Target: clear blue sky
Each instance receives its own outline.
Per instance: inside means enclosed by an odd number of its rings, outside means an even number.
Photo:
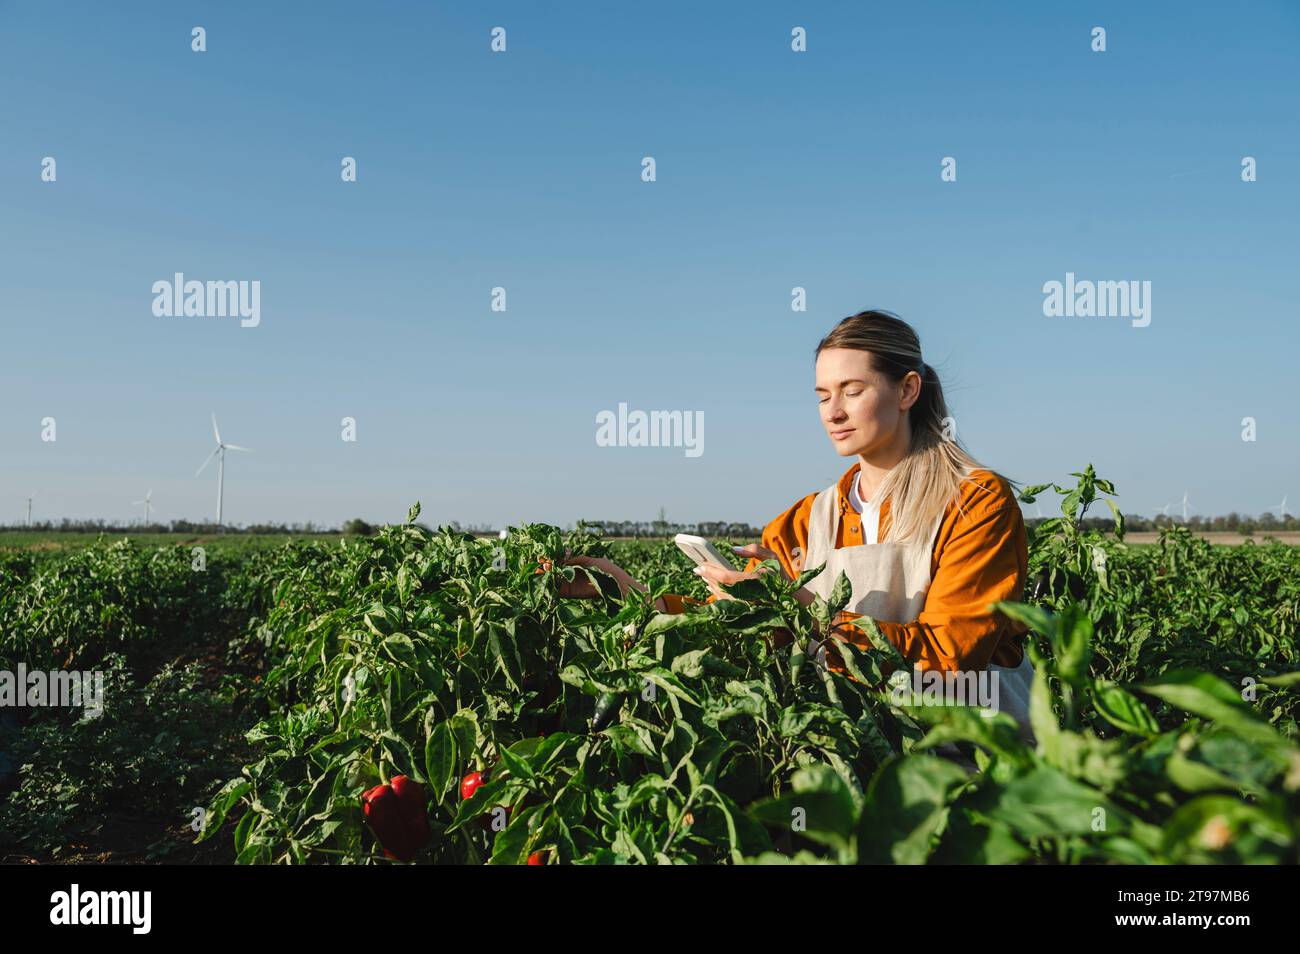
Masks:
[[[151,487],[161,519],[212,515],[217,475],[193,476],[211,445],[209,413],[217,412],[225,439],[256,449],[226,466],[226,520],[398,520],[417,498],[430,522],[557,522],[591,518],[764,521],[844,471],[818,421],[811,366],[814,344],[841,317],[867,307],[889,308],[914,324],[943,380],[962,438],[980,460],[1025,483],[1059,479],[1091,462],[1118,486],[1125,511],[1149,514],[1187,490],[1198,513],[1261,512],[1287,494],[1300,512],[1300,410],[1296,339],[1300,236],[1300,3],[1119,3],[564,3],[0,3],[0,523],[20,519],[34,489],[37,518],[138,516],[130,504]],[[261,325],[153,316],[151,284],[181,271],[190,278],[261,281]],[[1080,279],[1152,281],[1152,323],[1044,317],[1042,285],[1073,271]],[[619,406],[703,411],[705,451],[596,446],[595,414]],[[341,157],[357,157],[358,183],[340,181]],[[508,53],[488,50],[493,26],[507,28]],[[790,51],[791,27],[808,29],[808,53]],[[958,182],[940,182],[941,157],[958,159]],[[790,311],[791,287],[808,289],[808,312]],[[489,310],[492,286],[507,288],[508,312]],[[1108,52],[1091,52],[1091,27],[1107,28]],[[341,417],[358,419],[358,442],[340,440]],[[1257,157],[1258,182],[1241,182],[1240,160]],[[193,26],[206,27],[208,53],[190,51]],[[57,159],[57,183],[40,181],[42,157]],[[658,182],[640,181],[644,155],[656,157]],[[57,418],[57,442],[40,441],[44,416]],[[1258,419],[1258,440],[1240,440],[1244,416]]]

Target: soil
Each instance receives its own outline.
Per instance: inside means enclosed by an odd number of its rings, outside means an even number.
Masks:
[[[186,825],[161,826],[156,818],[132,816],[124,813],[112,813],[105,818],[103,827],[94,837],[94,843],[71,843],[54,857],[13,851],[0,855],[0,864],[234,864],[233,839],[218,836],[202,844],[193,845],[194,832]]]

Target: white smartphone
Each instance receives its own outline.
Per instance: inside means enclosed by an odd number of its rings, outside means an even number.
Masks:
[[[673,539],[677,546],[698,565],[709,563],[728,570],[736,569],[714,546],[711,542],[703,537],[685,534],[679,534]]]

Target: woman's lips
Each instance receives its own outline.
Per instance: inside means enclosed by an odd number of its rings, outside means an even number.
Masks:
[[[845,429],[841,430],[832,431],[831,434],[832,439],[837,440],[842,440],[853,433],[854,429]]]

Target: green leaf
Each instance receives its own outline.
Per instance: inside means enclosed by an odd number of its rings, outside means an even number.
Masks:
[[[398,774],[407,774],[419,781],[424,782],[428,780],[424,777],[423,765],[416,762],[411,745],[403,738],[391,730],[386,730],[380,733],[379,740],[384,752],[388,758],[398,770]]]
[[[618,724],[605,729],[601,733],[611,739],[616,746],[639,755],[647,757],[652,757],[656,754],[654,750],[634,727],[624,724]]]
[[[1069,604],[1059,616],[1059,625],[1053,647],[1058,675],[1081,693],[1088,685],[1092,654],[1091,645],[1093,630],[1091,619],[1078,604]]]
[[[806,584],[819,575],[825,569],[825,562],[817,567],[803,570],[799,575],[795,583],[795,589],[803,588]]]
[[[406,603],[409,599],[414,585],[416,581],[409,567],[405,564],[399,568],[396,579],[396,585],[399,599],[402,603]]]
[[[1180,670],[1165,674],[1161,679],[1135,687],[1140,691],[1157,697],[1181,709],[1207,719],[1244,737],[1261,743],[1281,745],[1285,741],[1269,724],[1259,719],[1244,701],[1228,684],[1209,674],[1190,670]]]
[[[1007,714],[977,707],[949,705],[905,705],[900,707],[918,721],[931,727],[924,737],[912,747],[915,752],[937,747],[944,744],[962,741],[974,743],[1017,766],[1028,766],[1032,761],[1032,753],[1021,739],[1016,721]]]
[[[1026,503],[1034,503],[1037,495],[1054,485],[1047,483],[1045,484],[1039,484],[1028,487],[1021,491],[1018,496],[1019,500]]]
[[[1300,671],[1296,671],[1288,673],[1264,678],[1261,680],[1269,685],[1281,688],[1293,688],[1300,685]]]
[[[645,679],[660,687],[676,698],[698,708],[702,705],[693,694],[685,688],[674,674],[661,668],[655,668],[642,671],[640,675]]]
[[[1125,521],[1122,513],[1115,501],[1107,499],[1106,502],[1113,515],[1116,537],[1122,541],[1125,533]]]
[[[1037,750],[1048,760],[1059,764],[1060,739],[1062,731],[1052,704],[1052,694],[1049,687],[1046,665],[1037,664],[1034,668],[1034,674],[1031,690],[1029,711],[1031,727],[1037,743]],[[1035,663],[1041,663],[1031,644],[1028,648]]]
[[[454,783],[456,764],[458,760],[457,741],[456,736],[448,722],[440,722],[433,727],[426,740],[425,753],[425,771],[432,797],[439,803]]]
[[[366,626],[377,636],[383,637],[393,632],[399,624],[399,617],[396,611],[391,608],[375,602],[363,615],[363,620]]]
[[[906,756],[894,758],[877,770],[868,787],[862,812],[857,828],[858,862],[866,864],[923,864],[929,855],[935,838],[946,820],[948,804],[953,793],[968,781],[967,773],[954,763],[936,757]]]
[[[735,600],[722,600],[708,605],[703,613],[712,617],[725,628],[729,637],[733,638],[760,634],[784,625],[781,613],[775,609],[766,607],[757,607]]]
[[[769,826],[793,832],[837,850],[842,860],[851,860],[855,849],[855,834],[856,812],[852,795],[843,780],[830,765],[814,763],[797,771],[791,781],[791,791],[781,796],[758,802],[749,809],[752,818]]]
[[[1214,790],[1235,792],[1239,787],[1237,783],[1202,762],[1187,758],[1179,752],[1173,752],[1166,764],[1166,771],[1171,781],[1186,792],[1197,793]]]
[[[896,647],[884,636],[875,620],[868,616],[858,616],[848,622],[863,631],[874,648],[885,656],[886,661],[898,668],[907,668],[909,665]]]
[[[227,815],[252,788],[250,781],[240,779],[234,779],[227,783],[213,800],[203,820],[203,826],[194,843],[200,843],[212,837],[221,827]]]
[[[535,778],[535,774],[528,762],[525,754],[530,744],[535,744],[536,740],[522,740],[524,741],[500,750],[501,762],[513,777],[522,780],[531,781]]]
[[[852,596],[852,586],[845,571],[841,570],[834,585],[828,601],[830,614],[832,618],[847,606]]]
[[[867,686],[879,686],[884,678],[879,665],[874,657],[846,640],[836,640],[827,648],[835,651],[847,672],[857,681]]]
[[[657,613],[644,628],[644,635],[653,636],[680,629],[688,629],[701,626],[708,622],[708,615],[702,612],[688,610],[678,614]]]
[[[414,644],[409,636],[398,633],[386,637],[380,645],[380,649],[395,662],[399,664],[411,664],[415,662],[416,652]]]
[[[976,822],[964,808],[955,806],[950,809],[946,828],[941,836],[941,842],[932,859],[934,863],[970,865],[1007,865],[1018,864],[1030,858],[1031,852],[1015,838],[1007,826],[985,819]]]
[[[488,646],[493,657],[511,689],[517,692],[522,692],[522,666],[518,656],[513,634],[506,626],[494,620],[488,624]]]
[[[755,602],[760,601],[767,596],[766,584],[760,579],[741,579],[732,584],[721,585],[723,590],[739,600]]]
[[[844,725],[852,725],[852,719],[840,709],[817,703],[799,703],[783,709],[778,720],[777,731],[782,738],[796,740],[808,733],[810,727],[819,721],[823,726]]]
[[[1093,703],[1098,713],[1115,727],[1125,732],[1153,738],[1160,730],[1158,722],[1143,702],[1125,689],[1113,683],[1103,680],[1094,680]]]
[[[829,631],[832,624],[832,614],[829,602],[819,595],[815,595],[812,602],[809,607],[810,614],[823,631]]]
[[[444,722],[455,741],[457,761],[461,762],[470,759],[478,748],[481,736],[476,714],[471,710],[460,709]]]
[[[1041,766],[1010,780],[1004,787],[988,786],[971,803],[981,814],[1004,825],[1022,838],[1059,838],[1065,836],[1088,836],[1094,833],[1118,834],[1127,830],[1131,818],[1101,792],[1050,767]]]
[[[700,649],[681,654],[672,661],[671,671],[680,676],[690,679],[697,679],[705,673],[704,659],[710,652],[706,649]]]
[[[1055,636],[1057,625],[1053,616],[1048,612],[1036,606],[1010,601],[999,601],[992,604],[992,608],[1002,613],[1011,619],[1022,623],[1030,629],[1043,635],[1051,637]]]
[[[791,641],[789,653],[789,662],[790,682],[792,686],[798,686],[801,673],[806,661],[806,653],[804,647],[804,639],[796,638]]]
[[[540,841],[542,833],[537,826],[540,812],[547,806],[531,806],[519,810],[510,820],[505,829],[497,834],[494,840],[492,854],[489,863],[493,865],[515,865],[524,864],[528,856]]]

